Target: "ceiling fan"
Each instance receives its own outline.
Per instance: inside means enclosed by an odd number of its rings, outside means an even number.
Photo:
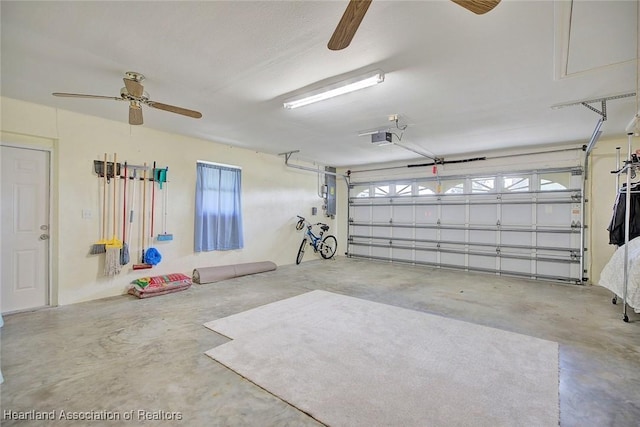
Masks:
[[[368,9],[372,0],[350,0],[348,5],[331,38],[328,44],[329,50],[340,50],[345,48],[349,45]],[[455,3],[476,14],[483,14],[488,12],[497,6],[500,0],[450,0]]]
[[[158,102],[150,100],[147,92],[145,92],[142,83],[145,77],[141,73],[129,71],[125,73],[123,80],[125,85],[121,90],[120,97],[67,93],[55,92],[51,95],[63,97],[102,99],[106,99],[129,102],[129,124],[134,125],[143,125],[143,119],[141,105],[144,104],[150,107],[194,118],[201,118],[202,114],[200,112]]]

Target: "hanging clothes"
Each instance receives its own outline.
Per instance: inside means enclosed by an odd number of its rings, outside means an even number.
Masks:
[[[626,192],[626,184],[624,184],[618,194],[613,209],[613,215],[609,226],[607,229],[609,232],[609,243],[614,245],[621,246],[625,244],[625,228]],[[640,184],[632,184],[631,189],[629,225],[629,241],[640,235]]]

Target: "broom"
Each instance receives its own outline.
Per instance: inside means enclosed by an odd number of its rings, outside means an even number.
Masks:
[[[105,268],[104,272],[106,276],[112,276],[120,273],[121,269],[120,258],[120,251],[122,248],[122,242],[116,237],[116,197],[117,183],[114,182],[113,199],[113,237],[105,245],[106,251]],[[113,171],[113,178],[116,178],[117,155],[114,152]]]
[[[163,229],[163,233],[157,235],[157,241],[169,241],[173,240],[173,235],[167,233],[167,214],[168,192],[168,184],[166,180],[167,175],[168,167],[163,169],[158,169],[158,178],[160,189],[163,189]],[[163,188],[162,183],[165,183],[165,188]]]
[[[140,261],[140,264],[134,264],[133,269],[135,270],[152,268],[152,265],[145,263],[145,247],[146,225],[145,219],[146,215],[146,191],[147,169],[147,165],[145,161],[143,172],[143,191],[142,224],[142,249]]]
[[[123,200],[123,222],[122,226],[123,230],[123,245],[122,249],[120,253],[120,264],[124,266],[130,262],[129,248],[126,239],[126,230],[127,194],[127,183],[128,179],[127,174],[127,163],[125,160],[124,165],[124,177]],[[134,174],[135,176],[135,169]]]
[[[107,153],[105,153],[102,171],[103,175],[103,192],[102,215],[102,230],[101,239],[90,248],[90,254],[98,254],[106,252],[106,221],[105,217],[106,213],[106,195],[107,187],[106,189],[107,179]]]

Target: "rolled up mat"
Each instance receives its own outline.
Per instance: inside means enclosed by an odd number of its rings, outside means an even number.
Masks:
[[[181,291],[188,289],[191,285],[191,283],[181,283],[174,285],[165,287],[161,290],[149,291],[141,290],[133,287],[128,290],[128,294],[133,295],[141,299],[163,295]]]
[[[270,261],[266,261],[262,262],[258,262],[221,266],[200,268],[194,269],[192,278],[193,282],[200,284],[211,283],[236,277],[276,270],[277,266],[276,264]]]

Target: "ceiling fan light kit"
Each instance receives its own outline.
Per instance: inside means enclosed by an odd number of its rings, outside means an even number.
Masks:
[[[201,118],[202,114],[200,112],[157,102],[150,100],[149,95],[145,90],[141,82],[145,79],[143,74],[132,71],[126,71],[123,80],[125,85],[120,92],[120,97],[112,97],[106,96],[53,92],[52,96],[65,97],[99,99],[106,99],[129,102],[129,125],[143,125],[143,118],[141,105],[144,104],[150,107],[182,115],[193,118]]]
[[[385,77],[384,73],[377,69],[376,71],[324,87],[308,93],[286,100],[283,105],[285,109],[293,109],[348,93],[376,85],[383,82]]]

